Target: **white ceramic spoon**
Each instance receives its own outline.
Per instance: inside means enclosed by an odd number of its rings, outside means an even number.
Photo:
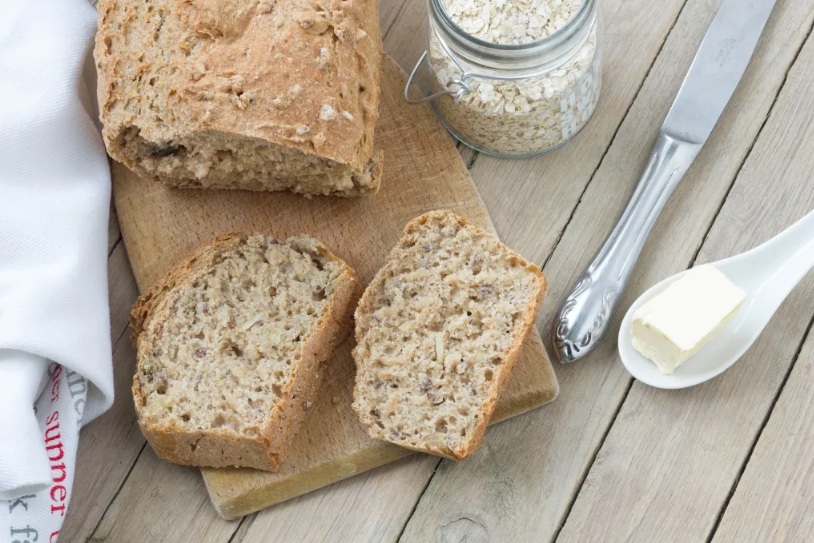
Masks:
[[[814,266],[814,210],[796,223],[769,241],[745,253],[710,264],[726,275],[732,282],[746,291],[747,297],[735,317],[706,346],[676,369],[673,375],[662,375],[654,364],[633,348],[631,337],[631,323],[636,310],[644,303],[683,275],[686,271],[668,278],[649,289],[636,300],[625,315],[619,332],[618,347],[622,362],[633,377],[650,386],[667,389],[676,389],[696,385],[717,376],[736,362],[756,340],[781,304],[796,285]]]

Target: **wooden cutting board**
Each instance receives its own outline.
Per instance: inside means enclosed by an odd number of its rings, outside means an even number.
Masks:
[[[405,223],[420,214],[433,209],[450,209],[493,231],[489,216],[453,143],[428,106],[408,106],[400,97],[406,77],[390,57],[383,61],[381,115],[375,138],[386,155],[381,191],[376,196],[353,199],[318,197],[311,199],[287,193],[257,193],[238,191],[200,191],[167,189],[155,182],[142,180],[119,164],[113,165],[114,199],[125,244],[140,290],[149,287],[198,244],[226,231],[260,231],[282,238],[305,232],[323,241],[357,271],[361,285],[367,285],[401,235]],[[217,511],[226,518],[242,516],[412,454],[407,450],[368,438],[351,408],[354,366],[351,356],[352,340],[350,336],[335,353],[320,393],[290,455],[277,474],[247,469],[203,469],[203,477]],[[547,403],[556,397],[559,386],[536,327],[527,339],[507,389],[499,399],[493,421],[506,419]]]

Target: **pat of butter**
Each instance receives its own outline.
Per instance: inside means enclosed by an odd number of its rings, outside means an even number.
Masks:
[[[662,374],[672,374],[677,367],[697,352],[722,329],[737,312],[745,298],[745,292],[734,284],[721,272],[709,265],[694,268],[640,307],[634,315],[632,325],[632,343],[635,349],[657,365]]]

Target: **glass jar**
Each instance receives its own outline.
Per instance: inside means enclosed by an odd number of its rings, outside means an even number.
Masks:
[[[466,32],[450,17],[444,6],[445,0],[427,0],[430,22],[429,45],[414,69],[405,89],[405,98],[413,103],[431,100],[438,116],[449,131],[464,144],[484,153],[507,157],[529,157],[555,149],[563,145],[582,129],[594,113],[601,92],[601,54],[597,0],[582,0],[579,8],[570,19],[548,36],[528,43],[506,45],[484,41]],[[431,94],[421,99],[410,99],[409,87],[424,62],[428,63]]]

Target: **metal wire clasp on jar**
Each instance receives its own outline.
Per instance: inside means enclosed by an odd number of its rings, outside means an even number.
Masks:
[[[510,157],[528,157],[558,148],[579,132],[594,114],[601,89],[601,54],[597,5],[597,0],[570,0],[579,6],[568,21],[548,22],[556,28],[548,36],[527,43],[511,44],[491,43],[467,33],[445,8],[455,0],[428,0],[430,22],[429,45],[412,71],[403,94],[409,103],[431,102],[441,121],[454,136],[468,146],[488,154]],[[415,99],[411,97],[410,89],[420,69],[425,63],[429,65],[430,95]],[[538,7],[555,4],[552,0],[532,0]],[[482,0],[484,5],[490,4],[490,0]]]

